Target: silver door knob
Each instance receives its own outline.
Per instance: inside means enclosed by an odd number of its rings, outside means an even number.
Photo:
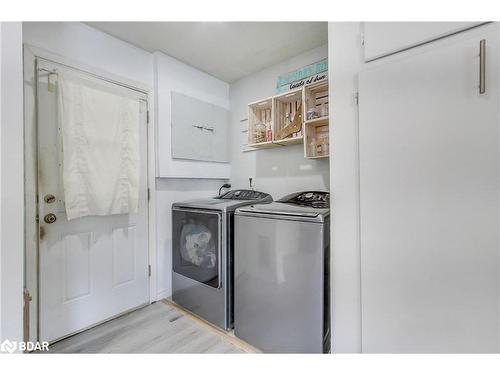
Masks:
[[[51,213],[48,213],[48,214],[44,216],[44,222],[48,224],[51,224],[55,222],[57,218],[55,214]]]

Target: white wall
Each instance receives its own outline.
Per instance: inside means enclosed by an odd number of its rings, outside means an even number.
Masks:
[[[226,83],[177,60],[160,52],[155,52],[154,57],[156,90],[157,94],[157,115],[158,143],[159,147],[157,151],[158,162],[157,177],[194,178],[229,178],[230,170],[230,164],[177,159],[172,159],[171,146],[171,91],[177,92],[225,108],[229,110],[229,85]]]
[[[23,39],[25,43],[38,47],[88,66],[98,69],[153,87],[153,58],[152,54],[97,30],[85,24],[76,22],[24,22],[23,27]]]
[[[171,259],[172,255],[171,240],[171,230],[172,224],[171,205],[175,202],[197,198],[210,197],[217,195],[219,187],[226,182],[230,172],[231,165],[227,163],[219,163],[172,159],[171,154],[171,144],[170,99],[172,90],[213,104],[229,109],[229,88],[228,84],[160,52],[155,52],[154,57],[156,90],[157,94],[157,127],[158,131],[157,144],[158,169],[156,183],[158,275],[158,297],[162,298],[171,296]]]
[[[361,352],[361,315],[359,213],[359,169],[358,146],[358,113],[355,97],[358,82],[357,75],[362,66],[363,54],[361,43],[362,23],[330,22],[329,27],[329,67],[332,126],[330,135],[333,155],[330,167],[331,190],[333,195],[333,210],[331,232],[332,318],[333,352]]]
[[[20,22],[14,23],[0,23],[0,85],[1,110],[0,125],[0,159],[1,163],[0,176],[0,331],[0,342],[7,338],[11,340],[21,341],[23,336],[23,307],[24,211],[23,164],[24,158],[23,149],[23,85],[22,52],[22,26]]]
[[[293,145],[269,149],[261,149],[249,152],[242,152],[242,145],[247,135],[241,132],[242,126],[247,126],[247,122],[239,122],[248,117],[248,103],[264,98],[275,95],[276,82],[279,75],[318,61],[328,56],[328,46],[324,45],[244,78],[230,85],[231,115],[230,119],[231,133],[231,182],[234,188],[248,187],[248,178],[253,176],[253,182],[256,189],[272,194],[275,200],[292,192],[312,189],[329,190],[329,163],[327,159],[317,160],[308,160],[303,157],[303,145]]]

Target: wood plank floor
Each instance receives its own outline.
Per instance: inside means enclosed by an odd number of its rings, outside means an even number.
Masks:
[[[135,311],[63,340],[51,345],[49,353],[244,353],[249,351],[243,344],[239,345],[239,340],[229,335],[219,331],[169,303],[158,302]]]

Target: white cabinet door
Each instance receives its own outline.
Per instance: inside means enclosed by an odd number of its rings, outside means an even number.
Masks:
[[[360,211],[362,290],[362,352],[497,352],[499,348],[499,191],[499,157],[498,26],[488,25],[440,41],[412,53],[401,54],[359,75]],[[479,42],[484,38],[487,44],[486,94],[480,95],[478,91],[479,71]]]
[[[474,26],[480,24],[479,22],[366,22],[364,25],[364,47],[365,61],[369,61],[380,57],[386,55],[412,47],[421,43],[424,43]]]
[[[206,161],[221,162],[229,162],[228,143],[228,124],[229,118],[227,109],[175,92],[171,92],[171,100],[172,146],[172,158]]]
[[[208,105],[199,105],[199,101],[188,96],[174,92],[171,93],[171,112],[172,136],[171,140],[172,154],[173,158],[197,160],[206,160],[209,158],[210,148],[208,142],[205,138],[208,135],[205,129],[210,113]]]

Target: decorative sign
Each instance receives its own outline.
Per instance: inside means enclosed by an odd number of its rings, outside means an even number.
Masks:
[[[301,87],[305,85],[321,81],[326,80],[328,76],[328,59],[325,59],[288,73],[279,76],[277,80],[277,85],[276,90],[277,94],[281,93]]]

